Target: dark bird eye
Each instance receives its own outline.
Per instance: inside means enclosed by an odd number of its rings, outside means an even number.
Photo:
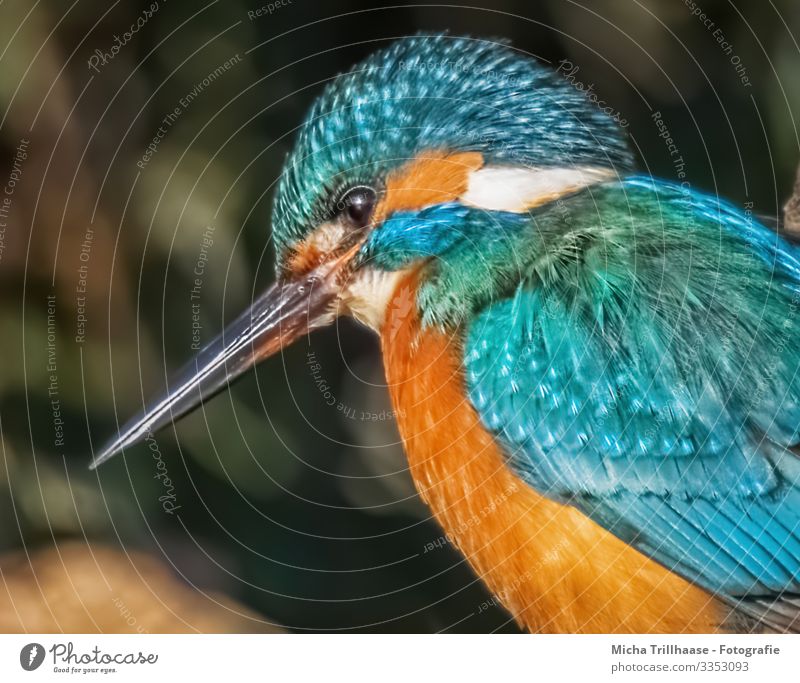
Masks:
[[[377,198],[376,192],[372,188],[365,186],[359,186],[351,189],[344,195],[337,205],[340,215],[352,226],[356,228],[362,228],[369,224],[376,204]]]

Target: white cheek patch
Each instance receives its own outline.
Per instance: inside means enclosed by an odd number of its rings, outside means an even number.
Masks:
[[[613,179],[618,176],[613,169],[595,167],[551,168],[529,168],[506,166],[486,166],[469,174],[467,191],[460,198],[461,203],[481,209],[517,212],[522,212],[593,184]]]

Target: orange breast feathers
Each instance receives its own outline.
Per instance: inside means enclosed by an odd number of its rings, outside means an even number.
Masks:
[[[387,379],[415,485],[452,542],[462,551],[475,571],[523,627],[536,632],[709,632],[717,630],[728,612],[717,600],[634,550],[571,507],[558,504],[538,494],[510,471],[505,457],[465,397],[459,339],[433,329],[421,331],[415,306],[406,304],[417,288],[413,275],[398,285],[394,300],[406,305],[390,305],[381,335]]]

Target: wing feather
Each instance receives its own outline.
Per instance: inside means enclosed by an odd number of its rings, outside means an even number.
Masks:
[[[545,207],[532,214],[527,250],[516,250],[527,260],[515,287],[481,307],[466,330],[464,363],[469,396],[485,425],[495,434],[520,476],[545,495],[571,504],[644,553],[774,629],[797,630],[800,607],[800,459],[792,449],[800,439],[800,267],[797,249],[738,210],[714,198],[638,177],[582,192],[565,202],[567,210]]]

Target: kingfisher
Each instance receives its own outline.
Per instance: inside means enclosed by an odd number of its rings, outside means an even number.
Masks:
[[[330,82],[310,109],[282,171],[274,201],[271,232],[277,255],[277,280],[171,381],[167,391],[124,426],[92,462],[93,468],[195,408],[252,366],[342,315],[350,315],[379,334],[387,383],[413,482],[433,515],[476,573],[525,630],[568,633],[798,632],[800,618],[800,249],[748,212],[710,193],[636,172],[634,156],[617,121],[547,66],[501,42],[436,34],[401,38]]]

